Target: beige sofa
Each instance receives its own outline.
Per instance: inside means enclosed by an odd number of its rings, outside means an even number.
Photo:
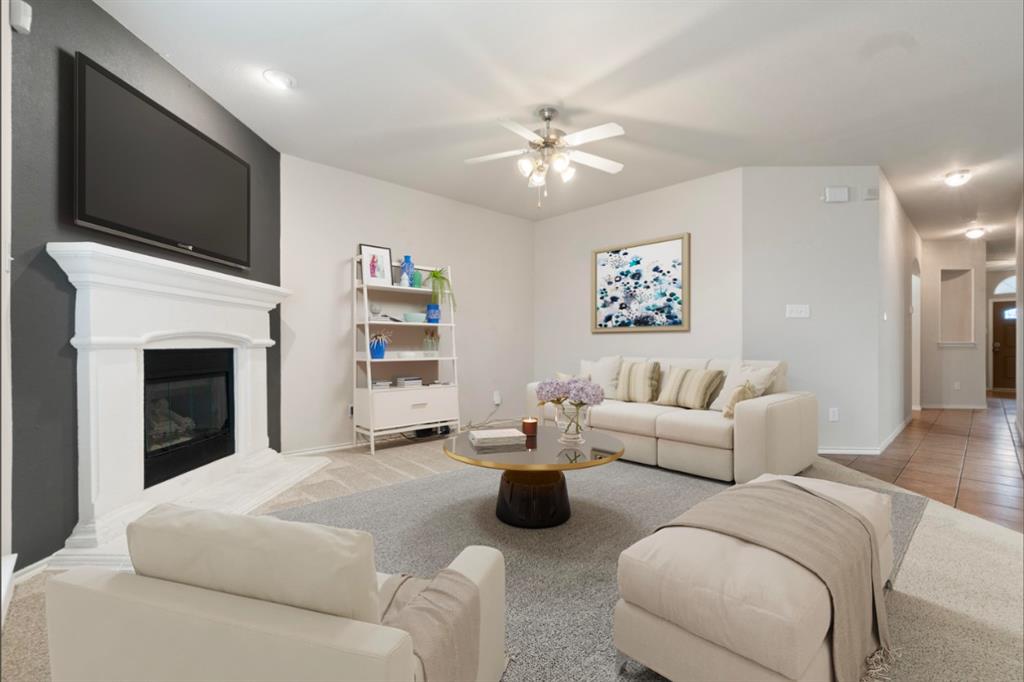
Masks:
[[[734,419],[725,418],[720,411],[687,409],[650,403],[625,402],[609,398],[589,411],[589,427],[618,437],[625,445],[624,459],[724,481],[746,482],[763,473],[794,474],[811,465],[817,456],[817,401],[812,393],[787,391],[786,363],[771,361],[742,361],[748,367],[776,367],[774,379],[765,395],[736,404]],[[719,369],[727,373],[737,361],[728,359],[650,358],[659,361],[663,379],[671,367],[695,369]],[[526,396],[528,414],[546,420],[554,419],[554,406],[539,407],[536,395],[537,381],[527,385]]]
[[[366,533],[272,520],[276,527],[241,527],[226,515],[217,515],[212,532],[166,534],[145,539],[142,548],[131,547],[136,571],[179,576],[174,580],[97,568],[79,568],[51,577],[47,584],[46,605],[52,680],[57,681],[267,681],[415,681],[421,674],[408,632],[380,624],[378,592],[388,576],[374,572],[372,539]],[[478,681],[498,682],[505,668],[505,579],[503,555],[496,549],[473,545],[463,550],[449,566],[478,585],[480,600]],[[351,610],[352,618],[337,615]]]
[[[779,553],[738,539],[698,528],[670,527],[658,531],[621,552],[618,564],[619,600],[614,609],[614,644],[623,657],[636,660],[673,681],[826,682],[833,681],[830,643],[831,603],[827,587],[815,574]],[[875,578],[883,584],[891,574],[894,559],[891,529],[891,498],[886,494],[828,481],[800,477],[801,484],[856,509],[872,524],[879,542],[879,575]],[[762,480],[780,478],[767,474]]]

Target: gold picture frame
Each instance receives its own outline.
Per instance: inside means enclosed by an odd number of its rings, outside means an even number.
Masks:
[[[691,233],[682,233],[677,235],[594,250],[591,259],[591,333],[652,332],[689,332],[691,328],[691,292],[690,259]],[[653,305],[663,298],[668,299],[663,305]],[[627,264],[623,259],[624,255],[632,257]]]

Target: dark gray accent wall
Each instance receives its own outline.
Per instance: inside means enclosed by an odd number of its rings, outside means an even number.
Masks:
[[[74,330],[74,291],[60,267],[44,252],[47,241],[92,241],[273,284],[280,283],[280,155],[275,150],[95,4],[84,0],[33,0],[32,34],[13,36],[12,308],[13,466],[13,550],[18,553],[18,567],[35,562],[61,548],[77,521],[77,447],[75,351],[69,342]],[[81,51],[250,163],[252,266],[247,272],[73,225],[73,68],[75,51]],[[272,447],[280,449],[280,354],[276,345],[268,355],[270,441]],[[280,340],[280,321],[276,311],[272,316],[272,337]]]

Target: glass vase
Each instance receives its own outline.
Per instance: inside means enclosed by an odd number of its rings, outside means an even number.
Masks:
[[[579,405],[563,402],[556,408],[556,425],[560,432],[558,440],[563,443],[572,444],[584,443],[583,431],[586,421],[586,417],[589,406],[585,405]]]

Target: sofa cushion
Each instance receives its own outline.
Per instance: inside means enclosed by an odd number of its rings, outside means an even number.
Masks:
[[[601,386],[607,396],[616,396],[619,371],[622,363],[622,356],[604,356],[595,361],[581,360],[579,377],[589,380]]]
[[[767,395],[788,391],[787,373],[788,369],[787,363],[780,361],[758,360],[741,360],[716,358],[709,360],[707,367],[711,369],[720,369],[727,373],[737,364],[755,368],[771,367],[774,371],[773,381],[764,394]]]
[[[686,408],[697,409],[706,409],[712,398],[719,388],[724,377],[723,372],[719,370],[673,368],[669,373],[656,402],[663,405],[675,405]]]
[[[372,536],[365,532],[305,523],[289,522],[267,516],[244,516],[162,504],[128,525],[127,535],[129,551],[136,574],[377,624],[380,618]]]
[[[658,394],[658,387],[660,380],[660,367],[657,361],[638,360],[640,361],[624,360],[620,369],[617,388],[617,399],[623,401],[647,403],[654,400]]]
[[[718,411],[677,409],[658,416],[656,423],[656,436],[660,438],[729,450],[733,450],[733,435],[734,421],[725,417]]]
[[[679,408],[658,405],[653,403],[630,403],[614,400],[607,400],[602,403],[590,409],[589,424],[594,428],[635,434],[652,437],[656,436],[656,421],[660,415],[679,410]]]
[[[778,553],[728,536],[701,529],[672,527],[661,530],[641,540],[621,553],[618,564],[618,582],[620,594],[624,600],[676,625],[689,632],[776,671],[791,679],[800,679],[828,632],[831,618],[831,608],[827,588],[813,573]]]
[[[758,397],[765,394],[774,381],[774,377],[777,367],[757,367],[744,363],[737,362],[729,369],[720,392],[708,409],[723,411],[734,390],[739,387],[749,383],[753,390],[753,397]]]

